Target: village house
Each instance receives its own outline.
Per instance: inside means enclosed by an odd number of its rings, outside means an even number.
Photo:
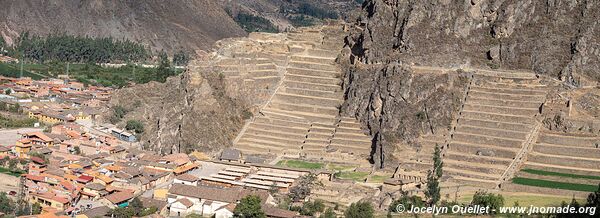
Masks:
[[[174,178],[173,184],[180,184],[196,186],[198,185],[199,178],[190,174],[182,174]]]
[[[242,198],[249,195],[256,195],[260,197],[263,203],[273,204],[274,199],[267,191],[252,191],[244,189],[240,187],[232,188],[218,188],[206,186],[196,186],[180,184],[173,184],[169,190],[167,198],[169,213],[170,216],[185,216],[189,214],[194,213],[204,216],[211,216],[216,214],[217,210],[222,209],[228,205],[237,203]]]

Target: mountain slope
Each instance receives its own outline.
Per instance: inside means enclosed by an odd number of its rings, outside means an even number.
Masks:
[[[109,36],[142,42],[155,50],[163,49],[169,52],[184,48],[188,50],[205,49],[210,48],[216,40],[224,38],[242,36],[247,35],[225,12],[218,4],[211,0],[184,0],[174,4],[170,1],[153,0],[143,1],[109,1],[97,0],[85,1],[69,0],[61,1],[53,0],[49,1],[33,0],[0,0],[0,32],[7,42],[13,42],[20,32],[27,31],[38,34],[64,33],[96,37],[101,36]]]

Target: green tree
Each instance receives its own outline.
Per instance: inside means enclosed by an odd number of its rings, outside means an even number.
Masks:
[[[298,185],[295,186],[290,189],[289,195],[292,199],[293,201],[297,201],[304,200],[310,193],[312,188],[316,183],[316,175],[310,173],[299,178]]]
[[[138,197],[136,197],[130,202],[128,207],[132,209],[135,215],[139,215],[144,209],[143,203],[141,201]]]
[[[42,208],[39,202],[35,202],[32,206],[31,208],[32,214],[32,215],[36,215],[41,213],[42,212]]]
[[[156,69],[156,81],[163,82],[165,82],[167,77],[174,75],[173,71],[171,68],[171,64],[168,58],[168,56],[166,52],[162,51],[159,54],[159,64],[157,68]]]
[[[243,218],[267,218],[263,210],[262,212],[261,204],[261,200],[258,196],[252,195],[250,195],[245,197],[240,200],[240,203],[238,203],[234,210],[234,217]]]
[[[12,91],[11,89],[6,89],[4,92],[4,94],[9,95],[13,92]]]
[[[483,207],[489,207],[491,212],[492,211],[498,211],[500,207],[504,206],[504,199],[502,195],[498,194],[488,193],[487,191],[481,190],[479,191],[478,191],[474,194],[473,199],[471,203],[473,205],[479,205]]]
[[[409,196],[405,193],[403,193],[401,198],[396,200],[391,203],[388,209],[388,217],[391,217],[391,213],[393,212],[397,212],[396,209],[399,205],[403,205],[405,209],[406,208],[417,207],[421,207],[425,206],[425,204],[422,198],[418,196]]]
[[[316,213],[319,212],[323,212],[325,208],[325,206],[322,200],[316,200],[312,202],[311,201],[305,202],[300,210],[300,213],[301,215],[312,216]]]
[[[120,208],[118,207],[111,210],[110,209],[109,215],[114,218],[130,218],[136,215],[134,210],[130,207],[124,208]]]
[[[172,62],[174,66],[183,66],[187,65],[190,59],[189,55],[184,51],[182,50],[180,50],[174,54]]]
[[[320,218],[335,218],[337,217],[332,208],[327,208],[327,210],[318,217]]]
[[[128,112],[123,106],[117,105],[113,107],[112,108],[112,115],[110,119],[110,122],[114,124],[122,120]]]
[[[9,198],[8,197],[5,192],[0,192],[0,212],[4,213],[5,214],[9,214],[13,212],[15,206],[13,201]]]
[[[10,159],[8,163],[8,168],[12,170],[16,170],[17,166],[18,160],[14,159]]]
[[[434,151],[433,158],[433,171],[431,170],[428,171],[427,180],[427,188],[425,191],[425,195],[428,200],[430,205],[434,205],[438,203],[441,198],[440,191],[439,183],[439,179],[441,178],[443,173],[442,169],[443,167],[443,163],[441,157],[441,152],[439,146],[436,144]]]
[[[81,150],[79,146],[75,146],[77,147],[74,147],[74,154],[79,155],[81,154]]]
[[[599,217],[600,215],[600,185],[599,183],[598,188],[595,192],[590,193],[587,198],[586,208],[587,207],[595,207],[596,209],[596,217]]]
[[[144,127],[142,122],[138,120],[128,120],[125,127],[128,130],[133,130],[136,134],[140,134],[144,132]]]
[[[358,201],[360,202],[352,203],[344,213],[344,217],[347,218],[373,218],[374,216],[374,210],[372,206],[369,202],[363,201]]]

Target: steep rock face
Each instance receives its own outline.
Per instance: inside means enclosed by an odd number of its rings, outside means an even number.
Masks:
[[[145,130],[140,141],[145,148],[168,154],[169,153],[187,152],[197,149],[208,152],[216,150],[225,146],[231,145],[231,140],[243,125],[241,115],[243,107],[242,103],[229,97],[226,93],[224,81],[217,74],[210,72],[200,72],[192,70],[178,76],[169,78],[165,83],[154,82],[123,89],[117,91],[111,101],[111,105],[120,105],[131,111],[126,116],[124,120],[143,120]]]
[[[169,1],[152,0],[148,1],[109,1],[99,0],[85,1],[67,0],[63,1],[17,0],[1,0],[0,5],[0,34],[9,42],[14,41],[20,32],[27,31],[37,34],[65,33],[84,36],[101,37],[111,36],[118,39],[127,39],[141,42],[156,50],[164,49],[170,52],[176,49],[186,49],[190,50],[210,48],[215,41],[227,37],[242,36],[246,33],[233,21],[217,3],[211,0],[191,0],[179,1],[175,4]]]
[[[599,24],[600,2],[593,1],[545,0],[541,1],[527,0],[522,1],[506,0],[495,1],[487,0],[442,1],[432,0],[419,1],[401,0],[368,0],[363,6],[363,10],[356,22],[361,28],[349,40],[354,52],[363,62],[370,63],[385,62],[399,59],[424,65],[449,66],[463,64],[497,67],[512,69],[529,69],[541,74],[545,74],[577,84],[578,76],[584,75],[599,80],[600,76],[593,71],[600,66],[600,28]]]
[[[408,67],[399,63],[392,63],[385,65],[370,65],[346,66],[346,74],[344,82],[346,100],[341,111],[346,115],[357,117],[368,128],[373,139],[371,157],[374,164],[379,167],[394,167],[398,157],[393,156],[398,147],[406,147],[410,149],[416,149],[416,139],[423,134],[447,130],[464,96],[464,88],[468,82],[468,73],[458,72],[443,74],[421,74],[414,72]]]

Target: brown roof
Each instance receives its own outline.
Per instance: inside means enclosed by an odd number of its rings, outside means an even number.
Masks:
[[[297,216],[298,215],[297,212],[281,209],[275,207],[263,205],[262,209],[268,217],[287,218],[293,218]]]
[[[115,204],[123,202],[133,198],[133,193],[124,191],[120,191],[122,192],[116,192],[112,194],[105,196],[106,199],[112,203]]]
[[[199,178],[190,174],[189,174],[185,173],[187,174],[182,174],[176,177],[176,179],[184,181],[194,182],[199,180]]]
[[[237,201],[242,197],[239,193],[243,190],[240,188],[226,188],[226,189],[206,187],[202,186],[194,186],[179,184],[173,184],[169,191],[170,194],[209,200],[224,202],[232,203]]]

